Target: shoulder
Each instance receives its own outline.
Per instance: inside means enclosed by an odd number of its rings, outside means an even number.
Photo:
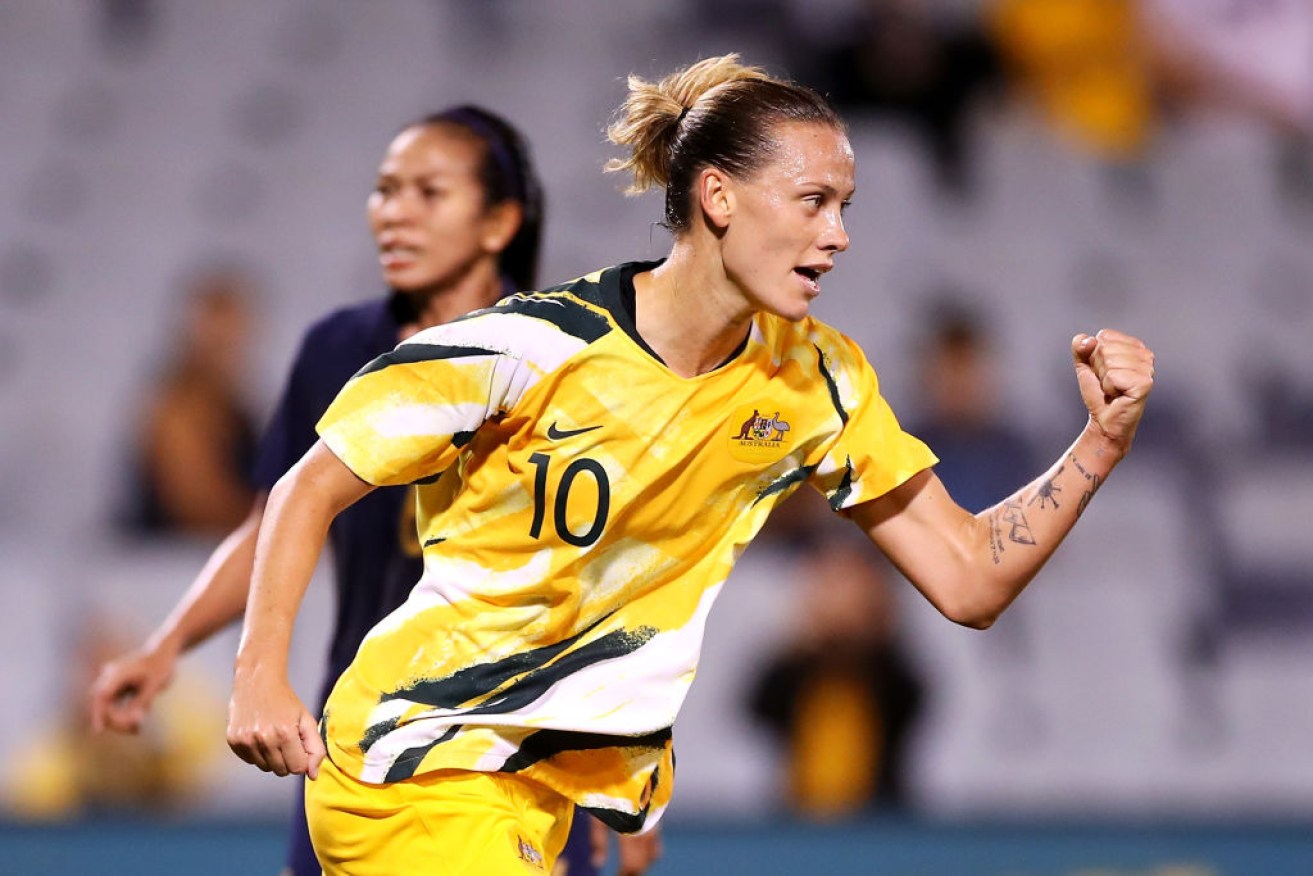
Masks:
[[[624,263],[595,271],[563,283],[547,287],[539,291],[514,294],[504,298],[491,308],[473,313],[470,317],[491,314],[537,319],[589,343],[607,334],[617,327],[616,313],[621,297],[621,288],[626,276],[637,267],[636,263]]]
[[[393,348],[396,343],[396,326],[390,315],[387,298],[381,297],[338,308],[314,321],[302,335],[288,378],[290,395],[316,399],[315,406],[323,406],[366,363]]]
[[[761,342],[771,350],[774,357],[781,361],[788,358],[819,361],[823,367],[842,368],[862,367],[867,364],[865,354],[853,340],[837,329],[812,316],[795,322],[768,314],[761,314],[756,322],[757,333]]]
[[[377,331],[380,321],[388,317],[388,302],[386,298],[379,297],[338,308],[315,320],[303,335],[302,346],[307,347],[324,345],[335,346],[360,343]]]
[[[537,292],[518,293],[503,299],[494,306],[462,317],[461,321],[476,321],[489,326],[504,326],[524,324],[527,328],[536,324],[536,330],[542,332],[559,332],[577,339],[585,344],[590,343],[609,333],[615,327],[607,311],[580,294],[578,289],[570,287],[557,287]]]
[[[381,297],[335,309],[312,323],[302,336],[293,366],[294,370],[313,382],[339,387],[364,364],[395,347],[397,336],[397,323],[390,313],[388,298]]]
[[[756,323],[775,363],[794,361],[808,378],[813,391],[827,397],[845,424],[853,413],[878,401],[880,397],[879,378],[858,344],[840,331],[816,318],[809,317],[797,322],[790,322],[778,317],[765,315]]]
[[[532,361],[539,368],[549,370],[618,328],[606,301],[606,288],[616,268],[608,268],[565,283],[530,292],[515,293],[504,298],[492,306],[472,312],[449,323],[419,332],[402,344],[466,348]]]

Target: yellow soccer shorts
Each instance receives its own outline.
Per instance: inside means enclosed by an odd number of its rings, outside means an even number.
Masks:
[[[514,775],[452,770],[433,771],[404,781],[381,785],[364,783],[345,775],[327,757],[321,762],[317,780],[305,782],[305,806],[313,846],[326,876],[395,876],[399,874],[423,874],[435,876],[548,876],[567,839],[574,808],[570,800],[540,784]]]

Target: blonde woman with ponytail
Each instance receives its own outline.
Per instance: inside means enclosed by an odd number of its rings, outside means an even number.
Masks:
[[[357,373],[319,423],[320,440],[273,490],[259,538],[254,583],[236,668],[228,740],[240,757],[267,771],[306,774],[311,833],[326,874],[414,872],[500,874],[550,872],[576,804],[623,833],[650,830],[668,806],[675,778],[671,727],[696,671],[705,619],[734,562],[777,504],[806,482],[861,528],[936,608],[957,624],[987,628],[1034,576],[1129,448],[1153,381],[1153,355],[1139,340],[1111,329],[1072,339],[1073,368],[1090,416],[1075,441],[1048,471],[986,511],[972,516],[951,499],[933,471],[933,452],[899,427],[860,348],[808,314],[826,275],[850,243],[842,215],[855,190],[855,161],[842,121],[823,97],[726,56],[704,60],[653,84],[636,77],[608,135],[627,152],[608,169],[631,174],[633,192],[662,187],[672,248],[659,263],[625,262],[421,332]],[[415,482],[424,571],[407,602],[373,628],[334,689],[318,725],[286,685],[286,642],[330,520],[376,486]]]

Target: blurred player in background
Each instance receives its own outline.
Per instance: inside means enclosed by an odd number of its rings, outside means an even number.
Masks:
[[[137,737],[93,732],[86,690],[105,661],[131,645],[136,633],[130,635],[119,617],[104,610],[82,608],[66,621],[65,636],[58,645],[67,662],[68,687],[60,691],[56,712],[48,718],[32,720],[21,744],[4,758],[0,786],[4,815],[22,820],[63,821],[81,817],[113,816],[166,817],[196,802],[206,784],[203,780],[227,752],[212,728],[226,713],[224,692],[199,673],[185,679],[174,697],[162,703],[149,726]]]
[[[665,261],[621,264],[422,332],[366,367],[347,384],[319,423],[320,439],[273,489],[261,531],[230,707],[229,744],[242,759],[280,775],[304,773],[311,835],[327,873],[391,874],[440,860],[450,873],[536,873],[551,869],[577,804],[621,831],[641,831],[657,822],[672,797],[674,719],[696,671],[706,614],[739,555],[777,504],[806,481],[855,522],[946,617],[971,627],[988,627],[1037,573],[1130,445],[1152,385],[1153,356],[1139,340],[1112,330],[1072,338],[1073,362],[1088,418],[1078,438],[1048,472],[976,516],[954,502],[932,470],[934,454],[899,427],[860,348],[807,313],[825,275],[849,244],[841,213],[855,191],[855,162],[842,119],[818,94],[744,66],[732,55],[701,61],[654,84],[635,77],[610,139],[631,153],[612,167],[634,173],[634,191],[663,187],[673,246]],[[374,628],[330,695],[321,724],[303,705],[287,680],[286,663],[295,616],[332,520],[383,485],[417,483],[425,573],[405,604]]]
[[[855,537],[818,538],[801,556],[796,578],[798,591],[789,640],[775,655],[764,649],[762,665],[751,686],[747,703],[753,717],[772,733],[780,747],[788,775],[786,803],[799,815],[820,820],[848,817],[868,807],[900,812],[908,806],[908,744],[923,708],[925,683],[901,639],[898,605],[892,588],[897,576]]]
[[[505,120],[481,107],[462,105],[410,124],[394,137],[382,161],[366,210],[389,295],[333,312],[310,328],[303,340],[274,418],[260,445],[254,476],[261,493],[245,521],[220,545],[171,614],[138,650],[106,665],[93,689],[92,717],[95,727],[136,733],[157,694],[169,683],[177,658],[240,617],[246,605],[256,541],[270,488],[315,443],[315,424],[340,389],[361,366],[417,332],[488,305],[504,295],[535,285],[543,216],[542,191],[525,138]],[[367,631],[403,601],[424,570],[415,521],[415,487],[404,484],[376,491],[335,520],[331,532],[336,590],[336,616],[321,699],[351,660]],[[306,834],[303,807],[298,799],[287,867],[296,876],[321,872]],[[589,825],[583,819],[568,856],[570,876],[591,872]],[[643,859],[640,849],[621,847],[622,857]]]
[[[248,480],[258,436],[242,380],[248,360],[258,283],[253,273],[238,263],[214,263],[201,266],[185,278],[179,323],[170,334],[174,346],[167,364],[151,382],[134,440],[128,503],[122,522],[129,533],[139,536],[178,536],[221,537],[241,523],[251,507],[254,492]]]

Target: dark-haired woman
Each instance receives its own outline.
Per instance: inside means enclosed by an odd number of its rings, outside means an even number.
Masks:
[[[661,263],[624,263],[538,293],[520,295],[410,339],[353,377],[319,422],[320,440],[271,491],[235,673],[228,742],[243,759],[274,773],[308,773],[307,813],[326,873],[382,874],[433,868],[433,873],[541,873],[558,853],[575,803],[622,832],[654,824],[671,799],[672,726],[697,666],[705,618],[735,561],[775,505],[805,481],[854,521],[945,616],[966,626],[987,627],[1034,576],[1130,444],[1152,384],[1152,355],[1139,340],[1112,330],[1072,339],[1075,374],[1090,415],[1078,438],[1050,470],[985,512],[973,516],[952,500],[932,471],[932,451],[899,427],[860,348],[807,313],[825,274],[850,243],[841,215],[855,188],[854,159],[843,124],[824,98],[727,57],[705,60],[653,84],[636,78],[610,138],[631,151],[615,168],[632,171],[636,189],[664,186],[673,248]],[[329,697],[321,734],[287,683],[284,665],[294,617],[330,520],[381,484],[422,483],[418,520],[426,571],[405,604],[374,627]]]
[[[444,323],[535,283],[543,214],[541,189],[525,138],[508,122],[484,108],[461,105],[403,127],[387,147],[366,211],[389,295],[335,311],[312,325],[303,339],[272,422],[261,443],[254,478],[262,493],[244,523],[224,540],[172,612],[138,650],[105,666],[91,695],[95,727],[137,733],[156,695],[168,684],[179,657],[240,617],[247,600],[256,541],[269,489],[316,442],[315,424],[344,384],[363,365],[423,329]],[[424,566],[415,530],[414,489],[403,485],[376,491],[334,521],[331,531],[337,609],[321,700],[350,661],[366,632],[403,601]],[[286,871],[299,876],[320,872],[306,833],[303,809],[298,799]],[[573,873],[585,872],[589,846],[586,825],[579,855],[572,855]]]

